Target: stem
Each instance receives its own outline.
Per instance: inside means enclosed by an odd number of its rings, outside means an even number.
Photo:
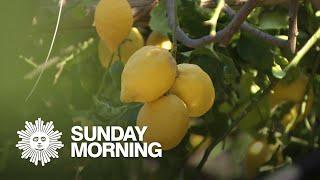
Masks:
[[[293,67],[296,67],[300,62],[304,56],[313,46],[318,40],[320,37],[320,27],[315,33],[307,42],[303,47],[296,55],[290,63],[284,70],[286,72]]]
[[[220,14],[223,9],[225,4],[225,0],[218,0],[216,8],[213,10],[211,20],[210,18],[209,22],[211,25],[211,30],[210,34],[215,35],[213,34],[217,34],[216,33],[217,22]]]
[[[290,49],[292,53],[295,53],[296,49],[296,45],[298,33],[298,14],[299,4],[298,0],[291,0],[290,6],[289,9],[289,41],[288,39],[289,44],[288,44]]]
[[[251,100],[248,104],[244,111],[233,120],[232,124],[228,130],[220,137],[213,141],[211,143],[206,150],[205,153],[202,158],[196,169],[196,175],[198,175],[205,164],[211,152],[222,140],[226,138],[235,127],[237,127],[240,122],[254,107],[258,106],[259,103],[262,98],[266,96],[275,85],[276,83],[277,85],[277,80],[274,82],[265,89],[264,90],[260,90]]]
[[[260,1],[258,0],[249,0],[240,10],[233,18],[229,25],[214,35],[210,34],[197,39],[193,39],[189,37],[188,36],[180,27],[176,17],[176,5],[175,0],[167,0],[167,9],[169,28],[174,29],[175,35],[178,41],[179,41],[183,44],[189,47],[194,48],[210,43],[215,42],[219,42],[223,44],[224,44],[228,43],[231,38],[236,31],[238,31],[246,19],[246,18],[250,13],[257,5]]]

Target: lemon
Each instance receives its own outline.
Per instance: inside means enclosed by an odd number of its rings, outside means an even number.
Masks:
[[[100,40],[98,46],[98,54],[100,62],[103,67],[107,68],[117,60],[117,54],[112,54],[111,50],[107,47],[106,43],[102,40]]]
[[[273,146],[267,144],[266,140],[254,140],[248,147],[248,148],[245,161],[245,168],[247,176],[251,179],[257,174],[259,167],[270,160],[273,154],[274,150]]]
[[[129,34],[124,41],[120,45],[118,49],[113,53],[107,45],[103,40],[100,40],[98,47],[99,57],[101,63],[103,67],[108,68],[111,60],[111,64],[115,61],[120,59],[123,63],[126,63],[131,55],[136,51],[142,47],[143,47],[144,43],[143,37],[142,36],[137,28],[133,27],[130,32]]]
[[[173,49],[172,48],[172,44],[169,38],[161,33],[154,31],[149,35],[149,36],[146,43],[148,45],[153,45],[169,50]]]
[[[281,120],[282,127],[283,126],[286,130],[286,132],[290,130],[290,129],[294,127],[296,121],[298,116],[300,106],[298,105],[294,105],[296,106],[293,106],[287,114],[285,114]]]
[[[186,104],[189,112],[189,116],[194,117],[198,117],[206,113],[212,106],[214,102],[215,98],[215,90],[212,82],[208,74],[201,69],[198,65],[190,64],[178,64],[178,76],[174,84],[170,90],[170,92],[176,95],[183,100]]]
[[[188,129],[188,124],[189,122],[187,109],[184,103],[181,99],[174,95],[169,94],[149,103],[145,103],[143,107],[139,111],[137,119],[137,126],[141,127],[146,126],[148,127],[144,136],[144,141],[149,143],[154,142],[159,142],[161,145],[163,150],[168,150],[173,148],[177,146],[181,141],[185,135]]]
[[[307,76],[302,74],[296,79],[290,83],[289,84],[284,81],[280,81],[274,88],[272,93],[269,95],[269,99],[270,107],[272,108],[276,106],[276,105],[285,101],[290,101],[294,103],[298,103],[302,101],[303,100],[308,82],[308,78]]]
[[[106,42],[111,51],[115,51],[122,42],[128,35],[131,29],[133,22],[133,18],[131,8],[127,0],[100,0],[96,7],[94,19],[94,24],[96,28],[98,34],[102,40]]]
[[[176,62],[172,56],[167,50],[154,46],[145,46],[134,53],[129,59],[123,70],[121,80],[121,102],[148,102],[153,101],[157,99],[166,93],[174,83],[177,71]]]
[[[119,52],[118,54],[120,59],[125,63],[126,63],[132,54],[144,46],[144,40],[142,36],[137,28],[132,28],[132,29],[129,35],[119,47]]]

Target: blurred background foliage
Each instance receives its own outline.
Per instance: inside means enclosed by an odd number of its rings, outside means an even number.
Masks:
[[[227,48],[223,48],[218,45],[211,45],[195,49],[190,49],[178,43],[177,63],[189,62],[200,65],[213,79],[216,91],[216,101],[212,109],[201,118],[193,121],[188,133],[178,147],[165,153],[163,159],[72,159],[69,154],[70,128],[73,124],[90,125],[94,124],[107,125],[134,125],[137,112],[142,104],[122,104],[119,99],[120,85],[120,76],[124,65],[119,60],[106,70],[100,65],[97,50],[98,37],[93,26],[93,8],[98,0],[68,0],[64,6],[60,27],[51,58],[45,68],[45,73],[30,100],[25,103],[25,99],[41,69],[50,45],[58,11],[58,0],[11,0],[2,2],[0,14],[2,25],[0,31],[1,66],[0,75],[2,85],[0,89],[0,111],[1,116],[0,137],[0,179],[36,179],[40,178],[55,179],[193,179],[195,170],[205,150],[210,144],[231,131],[229,135],[214,148],[207,161],[200,176],[201,179],[217,179],[241,178],[245,176],[243,166],[248,146],[254,139],[266,138],[270,144],[280,143],[282,161],[274,157],[267,161],[259,176],[264,175],[290,164],[307,153],[319,148],[319,119],[320,75],[317,66],[319,59],[319,43],[303,58],[303,63],[290,74],[289,79],[295,79],[301,73],[306,74],[310,79],[308,87],[312,89],[314,100],[309,114],[288,133],[279,120],[292,108],[292,103],[288,102],[272,110],[266,98],[263,99],[244,116],[237,129],[231,129],[232,117],[243,111],[243,107],[255,97],[259,89],[263,89],[280,76],[281,70],[294,57],[289,51],[275,47],[258,40],[243,32],[236,34]],[[54,121],[55,127],[63,133],[62,141],[66,145],[58,154],[62,157],[44,167],[36,168],[28,162],[20,159],[20,151],[14,146],[18,140],[16,131],[22,129],[26,120],[33,121],[38,117]],[[210,9],[200,8],[198,0],[178,0],[179,21],[182,27],[190,36],[195,38],[208,34],[211,28],[202,23],[210,18]],[[258,28],[276,36],[287,34],[288,28],[288,9],[286,5],[276,6],[258,7],[247,20]],[[305,43],[320,25],[320,18],[309,2],[303,2],[300,8],[298,45],[299,49]],[[168,27],[164,1],[162,0],[151,12],[146,25],[140,22],[135,23],[145,38],[152,31],[157,31],[172,37],[171,31]],[[223,13],[219,18],[218,29],[223,28],[231,20]]]

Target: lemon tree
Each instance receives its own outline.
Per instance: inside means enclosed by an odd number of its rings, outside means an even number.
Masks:
[[[86,126],[148,126],[144,142],[161,142],[164,157],[157,159],[112,159],[108,158],[87,160],[79,159],[70,160],[66,150],[55,166],[45,168],[53,174],[61,173],[61,178],[94,179],[190,179],[243,179],[268,178],[269,175],[291,166],[300,159],[319,149],[320,84],[319,51],[320,24],[318,3],[314,0],[306,1],[271,0],[259,1],[255,0],[239,1],[218,0],[214,1],[198,0],[83,0],[49,0],[45,2],[20,2],[22,7],[11,12],[3,7],[3,22],[15,22],[4,25],[1,31],[7,43],[2,47],[3,61],[3,86],[0,90],[4,126],[0,130],[0,164],[0,179],[19,179],[5,176],[39,172],[18,163],[19,156],[11,148],[17,137],[11,137],[11,128],[19,129],[18,124],[37,115],[52,119],[65,135],[73,125]],[[28,101],[24,103],[24,96],[35,80],[36,85]],[[50,36],[60,8],[59,23],[54,36]],[[46,63],[42,62],[51,42],[53,42]],[[14,6],[14,2],[8,1],[2,4]],[[69,135],[64,138],[67,147]],[[13,170],[4,173],[5,177],[1,176],[8,168]]]

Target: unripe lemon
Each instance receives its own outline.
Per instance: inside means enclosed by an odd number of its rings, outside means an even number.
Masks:
[[[167,50],[154,46],[145,46],[134,53],[129,59],[123,70],[121,80],[121,101],[126,102],[148,102],[153,101],[157,99],[166,93],[174,83],[177,71],[176,62],[172,56]]]
[[[148,45],[153,45],[169,50],[173,49],[172,48],[172,44],[169,38],[161,33],[154,31],[149,35],[149,36],[146,43]]]
[[[144,43],[144,42],[143,38],[138,29],[134,27],[134,28],[131,29],[130,33],[126,39],[120,45],[118,49],[112,54],[112,52],[105,42],[104,43],[101,39],[98,46],[99,56],[100,61],[103,67],[108,68],[109,65],[112,57],[112,60],[111,64],[115,61],[120,59],[123,63],[126,63],[131,55],[136,51],[142,47],[143,47]]]
[[[146,126],[148,127],[144,136],[144,141],[149,143],[154,142],[159,142],[162,146],[162,150],[168,150],[173,148],[177,146],[181,141],[185,135],[188,129],[188,124],[189,122],[187,109],[184,103],[181,99],[174,95],[168,95],[160,98],[154,101],[149,103],[145,103],[143,107],[139,111],[137,119],[137,126],[141,127]]]
[[[208,74],[201,69],[198,65],[190,64],[178,64],[178,76],[174,84],[170,90],[170,92],[176,95],[186,103],[190,117],[198,117],[206,113],[212,106],[214,102],[215,96],[215,90],[212,82]]]
[[[274,92],[269,95],[269,99],[270,107],[272,108],[278,104],[285,101],[291,101],[294,103],[298,103],[302,101],[306,92],[306,87],[308,83],[308,77],[305,75],[300,75],[299,77],[289,84],[284,81],[280,81],[274,88],[273,91]]]
[[[133,22],[133,18],[131,8],[127,0],[101,0],[97,5],[95,12],[94,23],[98,34],[102,40],[106,42],[111,51],[115,51],[122,42],[128,35],[131,29]]]

